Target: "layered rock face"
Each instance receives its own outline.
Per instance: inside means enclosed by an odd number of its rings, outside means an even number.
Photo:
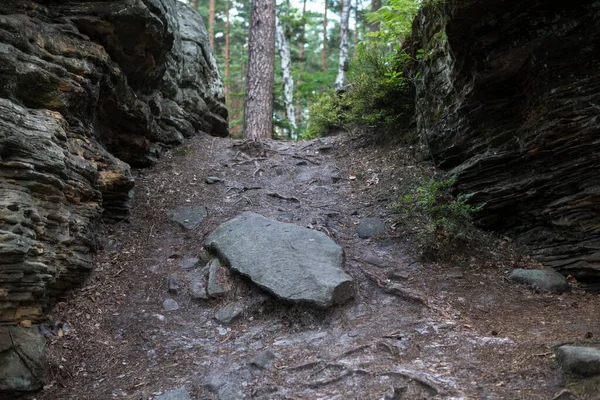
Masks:
[[[478,222],[485,227],[508,232],[529,247],[534,255],[545,264],[589,283],[600,284],[600,82],[600,2],[582,2],[494,0],[490,1],[452,1],[423,10],[413,25],[418,47],[424,50],[417,82],[417,122],[423,150],[441,169],[457,176],[457,189],[464,193],[473,193],[472,202],[483,207]]]
[[[5,0],[0,3],[0,322],[41,319],[49,298],[78,283],[92,268],[92,254],[97,247],[96,229],[101,217],[119,219],[126,216],[134,183],[129,166],[146,166],[155,162],[161,148],[180,143],[183,139],[200,131],[224,137],[228,130],[222,83],[210,49],[202,20],[192,9],[175,0],[114,0],[106,2]]]

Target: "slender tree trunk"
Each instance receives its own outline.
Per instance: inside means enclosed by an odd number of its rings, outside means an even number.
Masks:
[[[198,0],[193,0],[193,7],[196,12],[198,9]]]
[[[325,3],[324,15],[323,26],[323,45],[321,57],[322,70],[323,72],[327,72],[327,62],[326,64],[327,58],[327,17],[328,5],[328,1],[326,0]]]
[[[297,80],[297,85],[299,89],[303,83],[302,79],[302,75],[304,71],[305,63],[305,37],[306,25],[305,21],[306,9],[307,0],[303,0],[302,20],[303,22],[300,35],[299,52],[299,63],[300,63]],[[297,94],[296,99],[296,121],[298,125],[302,120],[302,111],[301,96]]]
[[[226,0],[225,5],[225,38],[224,61],[224,77],[225,85],[224,89],[225,93],[226,104],[229,104],[229,98],[230,74],[229,66],[230,58],[230,29],[229,10],[230,4],[229,0]]]
[[[339,64],[338,73],[335,84],[336,90],[340,90],[345,85],[346,77],[346,73],[348,69],[348,51],[349,17],[351,0],[342,0],[343,6],[340,22],[341,37],[340,42]]]
[[[382,0],[372,0],[371,5],[371,13],[373,13],[380,9],[382,5]],[[380,30],[380,28],[379,23],[376,22],[370,25],[370,31],[372,32],[376,32]]]
[[[280,55],[283,80],[284,98],[286,113],[288,119],[291,127],[290,136],[293,140],[297,138],[296,131],[297,133],[296,117],[293,97],[294,83],[291,71],[291,59],[289,42],[285,36],[284,30],[278,17],[276,15],[276,40]]]
[[[244,137],[255,140],[270,138],[272,134],[273,94],[275,46],[275,0],[252,0],[249,39],[249,54],[248,69],[246,81],[246,95],[244,111]]]
[[[355,58],[357,54],[358,44],[358,35],[359,37],[358,28],[358,14],[359,0],[356,0],[355,6],[355,10],[354,31],[353,55]]]
[[[214,36],[215,14],[215,0],[209,0],[209,11],[208,24],[209,42],[211,47],[214,51]]]

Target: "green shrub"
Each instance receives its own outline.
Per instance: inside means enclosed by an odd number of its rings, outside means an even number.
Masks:
[[[333,92],[324,92],[316,97],[314,102],[309,109],[309,114],[310,118],[307,130],[300,135],[300,139],[311,139],[325,135],[333,128],[345,128],[347,124],[346,111],[348,107],[346,93],[337,94]]]
[[[445,180],[432,180],[421,186],[411,193],[402,195],[397,203],[392,206],[400,215],[406,225],[412,225],[416,234],[417,243],[422,247],[423,255],[428,258],[437,259],[452,259],[453,253],[464,248],[470,243],[477,240],[479,235],[471,223],[473,215],[481,209],[467,203],[471,195],[460,195],[455,197],[449,192],[456,181],[456,177]]]

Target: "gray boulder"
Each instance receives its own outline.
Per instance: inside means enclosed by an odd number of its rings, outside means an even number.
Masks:
[[[588,347],[570,346],[560,346],[556,351],[557,359],[561,366],[563,371],[580,375],[587,376],[600,375],[600,350]]]
[[[533,288],[536,289],[549,292],[561,293],[569,290],[570,288],[568,283],[565,277],[559,273],[553,270],[520,269],[514,269],[508,277],[509,280],[517,283],[524,284]]]
[[[0,327],[0,398],[13,395],[34,392],[42,389],[44,382],[44,354],[46,341],[37,328]]]
[[[225,262],[234,270],[249,277],[253,282],[282,299],[298,302],[306,302],[323,308],[346,302],[354,296],[353,279],[342,270],[343,258],[342,249],[323,233],[311,230],[292,224],[282,223],[251,212],[246,212],[220,226],[206,239],[206,246],[216,251]]]
[[[385,234],[387,230],[387,226],[384,222],[377,218],[365,218],[360,221],[358,226],[357,233],[359,237],[364,239],[381,235]]]

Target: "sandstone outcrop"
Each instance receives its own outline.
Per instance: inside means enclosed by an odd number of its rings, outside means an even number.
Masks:
[[[222,83],[209,46],[205,28],[199,14],[177,0],[120,0],[101,2],[7,0],[0,2],[0,322],[41,319],[51,297],[77,284],[92,268],[92,254],[98,248],[97,225],[102,218],[121,219],[128,213],[134,181],[129,168],[150,165],[155,162],[161,148],[171,146],[198,132],[221,136],[227,135],[228,130]]]
[[[447,1],[422,10],[414,24],[415,49],[423,48],[416,79],[416,118],[423,150],[439,168],[457,177],[457,190],[463,193],[473,193],[472,202],[483,207],[477,221],[484,227],[507,232],[529,247],[536,258],[566,275],[570,274],[589,284],[600,283],[600,103],[600,6],[593,2],[566,3],[557,1],[495,1]]]

